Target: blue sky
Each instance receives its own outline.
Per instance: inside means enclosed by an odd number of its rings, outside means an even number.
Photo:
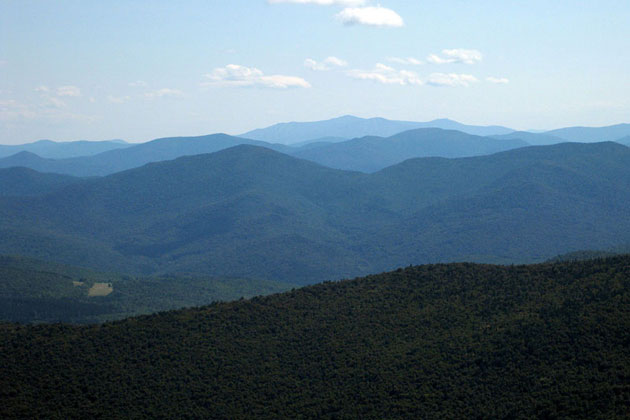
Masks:
[[[91,1],[79,0],[0,0],[0,144],[17,144],[45,138],[61,141],[84,139],[93,140],[120,138],[133,142],[174,135],[194,135],[222,132],[236,134],[278,122],[319,120],[348,114],[420,121],[448,117],[468,124],[500,124],[519,129],[549,129],[573,125],[600,126],[630,121],[630,2],[626,0],[443,0],[439,1],[361,0],[213,0],[198,1],[124,0]]]

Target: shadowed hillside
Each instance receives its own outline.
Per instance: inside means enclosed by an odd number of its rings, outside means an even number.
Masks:
[[[571,263],[505,267],[465,264],[419,266],[355,280],[323,284],[273,296],[161,314],[90,327],[47,325],[25,327],[7,324],[0,326],[0,364],[5,367],[0,378],[1,416],[16,418],[45,416],[52,412],[61,417],[100,417],[306,418],[624,418],[630,410],[630,355],[630,256]]]

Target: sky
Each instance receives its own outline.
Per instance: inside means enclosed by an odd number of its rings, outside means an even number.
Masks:
[[[575,125],[600,126],[630,122],[630,0],[443,0],[437,1],[371,0],[0,0],[0,144],[19,144],[48,138],[57,141],[123,139],[134,143],[161,137],[221,133],[238,134],[279,122],[320,120],[346,115],[420,121],[447,118],[474,125],[502,125],[517,129],[550,129]]]

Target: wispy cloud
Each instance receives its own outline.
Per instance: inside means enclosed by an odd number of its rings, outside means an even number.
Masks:
[[[147,87],[148,85],[145,81],[139,80],[136,81],[128,83],[128,86],[133,87]]]
[[[41,93],[43,97],[48,97],[51,93],[57,96],[62,97],[81,97],[81,90],[76,86],[69,85],[67,86],[62,86],[55,89],[54,90],[49,87],[45,85],[40,85],[34,89],[36,92]]]
[[[330,70],[334,68],[338,68],[347,66],[348,64],[347,62],[334,56],[330,56],[322,61],[323,62],[318,62],[310,58],[306,59],[304,63],[304,66],[312,70],[319,71],[326,71]]]
[[[477,83],[479,81],[475,76],[467,74],[459,74],[451,73],[447,74],[443,73],[432,73],[427,80],[427,84],[434,86],[441,86],[458,87],[456,86],[466,87],[473,83]]]
[[[336,18],[344,24],[347,25],[362,25],[382,27],[400,27],[404,26],[404,22],[401,16],[394,11],[390,9],[379,6],[374,7],[366,7],[346,8],[337,14]]]
[[[283,3],[306,4],[325,5],[332,5],[349,6],[347,7],[356,6],[360,6],[366,3],[366,0],[268,0],[268,3],[272,4]]]
[[[131,100],[131,97],[129,96],[123,96],[119,97],[111,95],[108,95],[107,98],[109,102],[114,103],[121,104]]]
[[[47,97],[44,103],[38,104],[27,104],[21,103],[12,99],[6,100],[0,100],[0,121],[8,122],[31,121],[57,122],[78,121],[91,123],[97,120],[97,117],[93,116],[74,113],[67,110],[65,103],[56,97]]]
[[[181,90],[177,89],[166,88],[162,88],[157,90],[145,93],[145,97],[151,99],[155,98],[170,97],[179,97],[183,96],[183,92]]]
[[[403,65],[420,65],[424,64],[422,61],[412,57],[403,58],[399,57],[389,57],[388,56],[387,61]]]
[[[482,53],[480,51],[472,49],[445,49],[440,53],[443,55],[432,54],[427,57],[427,61],[434,64],[465,63],[463,64],[474,64],[482,61],[483,57]]]
[[[381,63],[377,63],[374,69],[368,71],[362,70],[352,70],[347,73],[352,78],[363,80],[371,80],[383,84],[392,84],[405,86],[406,85],[422,85],[423,83],[419,76],[414,72],[403,70],[397,70]]]
[[[252,67],[252,68],[234,64],[230,64],[224,67],[214,69],[212,73],[206,74],[205,77],[208,81],[202,83],[202,86],[246,87],[260,87],[276,89],[299,88],[310,88],[311,84],[302,78],[294,76],[278,75],[266,75],[259,69]]]
[[[81,89],[76,86],[69,85],[67,86],[62,86],[57,88],[55,93],[59,96],[80,97],[81,95]]]
[[[509,84],[509,82],[510,82],[508,78],[500,78],[489,76],[491,77],[487,77],[486,80],[487,81],[494,84]]]
[[[5,121],[5,122],[23,119],[34,119],[37,113],[28,106],[17,101],[12,99],[6,100],[0,100],[0,121]]]

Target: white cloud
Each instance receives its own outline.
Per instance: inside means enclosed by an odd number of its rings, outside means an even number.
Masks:
[[[447,74],[443,73],[434,73],[429,76],[427,83],[433,86],[446,86],[455,87],[459,86],[466,87],[472,83],[476,83],[479,81],[475,76],[467,74],[459,74],[451,73]]]
[[[130,100],[131,98],[130,96],[126,96],[118,97],[110,95],[109,94],[107,98],[109,102],[114,103],[121,104],[126,102]],[[92,99],[91,97],[91,103],[92,101],[93,97]]]
[[[283,3],[306,4],[324,5],[328,5],[353,6],[360,6],[366,3],[366,0],[268,0],[268,3],[272,4]]]
[[[370,7],[348,8],[344,9],[336,15],[336,18],[346,25],[353,25],[358,24],[363,25],[385,27],[400,27],[404,26],[404,20],[395,11],[378,6],[374,7]]]
[[[47,87],[48,86],[42,85],[36,88],[35,89],[36,92],[45,93],[47,93],[51,90]]]
[[[487,81],[491,83],[498,84],[509,84],[509,79],[505,78],[500,78],[494,77],[490,76],[492,77],[487,77],[486,80]]]
[[[412,57],[403,58],[399,57],[389,57],[388,56],[387,61],[399,64],[406,65],[420,65],[424,64],[422,61]]]
[[[166,88],[162,88],[154,91],[145,93],[145,97],[151,99],[155,98],[170,97],[179,97],[183,96],[183,92],[181,90],[175,89]]]
[[[408,85],[422,85],[423,83],[419,76],[414,72],[403,70],[397,70],[381,63],[377,63],[374,69],[369,71],[359,70],[352,70],[347,73],[350,77],[361,80],[370,80],[384,84],[394,84],[403,86]]]
[[[319,71],[327,71],[332,69],[336,67],[344,67],[349,64],[345,61],[334,56],[330,56],[321,62],[318,62],[314,60],[309,58],[305,60],[304,65],[312,70]]]
[[[62,86],[56,89],[56,94],[59,96],[80,97],[81,96],[81,92],[79,88],[78,87],[69,85],[70,86]]]
[[[473,64],[482,61],[483,56],[481,52],[477,50],[457,49],[446,49],[442,51],[442,56],[432,54],[427,57],[427,61],[428,61],[434,64],[443,64],[456,63]]]
[[[147,87],[147,83],[146,82],[141,80],[136,80],[138,81],[128,83],[128,86],[133,87]]]
[[[312,86],[307,81],[299,77],[282,75],[274,75],[266,76],[261,70],[234,64],[230,64],[224,67],[214,69],[212,73],[204,75],[209,81],[202,83],[202,86],[248,87],[261,87],[279,89],[284,89],[296,87],[305,88],[309,88]]]

